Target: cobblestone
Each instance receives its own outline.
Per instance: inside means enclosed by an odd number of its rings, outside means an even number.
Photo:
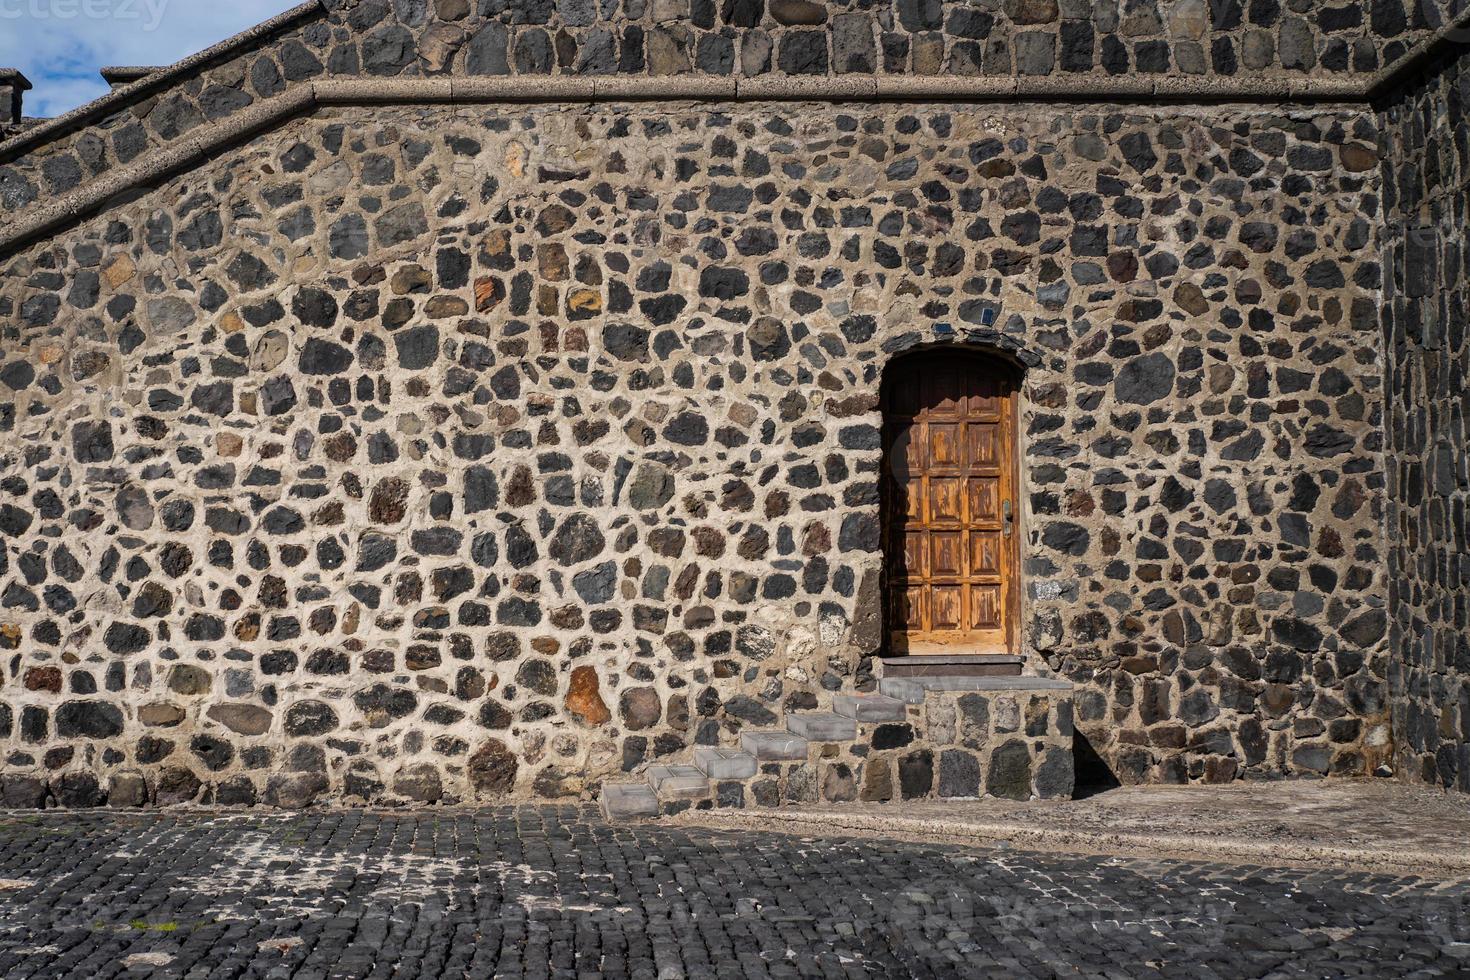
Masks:
[[[0,815],[0,975],[7,977],[414,977],[418,976],[593,977],[1068,977],[1463,976],[1470,965],[1470,882],[1139,859],[1088,857],[865,840],[823,840],[745,832],[723,834],[657,825],[609,826],[585,807],[426,811],[318,811],[289,815],[184,812]]]

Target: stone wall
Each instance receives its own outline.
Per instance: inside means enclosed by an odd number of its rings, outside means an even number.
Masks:
[[[1387,752],[1376,127],[1372,114],[1302,109],[1074,111],[1047,107],[754,106],[339,110],[300,120],[4,265],[0,287],[0,566],[0,721],[8,799],[211,799],[222,802],[553,797],[590,791],[605,777],[770,723],[779,711],[826,707],[834,691],[868,688],[880,638],[878,385],[888,362],[936,342],[1007,349],[1029,364],[1023,394],[1024,645],[1033,666],[1077,681],[1077,727],[1124,780],[1224,780],[1248,773],[1362,773]]]
[[[57,196],[187,143],[212,124],[246,115],[322,79],[557,75],[581,77],[702,75],[720,77],[902,76],[1062,78],[1094,77],[1100,91],[1111,82],[1342,78],[1368,74],[1398,60],[1443,20],[1452,0],[1386,0],[1317,4],[1254,0],[719,0],[326,0],[307,4],[233,40],[208,56],[192,59],[30,136],[25,145],[0,149],[0,228]]]
[[[1414,779],[1470,791],[1470,539],[1466,377],[1470,370],[1470,342],[1467,338],[1467,280],[1470,276],[1470,255],[1463,232],[1470,218],[1470,151],[1467,145],[1466,103],[1470,90],[1470,59],[1461,48],[1435,61],[1386,110],[1383,137],[1388,236],[1384,326],[1388,368],[1390,595],[1394,617],[1392,635],[1395,736],[1401,768]]]

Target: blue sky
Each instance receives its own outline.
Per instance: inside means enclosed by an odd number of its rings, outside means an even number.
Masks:
[[[20,69],[33,83],[34,89],[26,95],[25,110],[29,116],[55,116],[105,94],[108,89],[97,70],[109,65],[163,65],[172,63],[299,4],[299,0],[0,0],[0,66]]]

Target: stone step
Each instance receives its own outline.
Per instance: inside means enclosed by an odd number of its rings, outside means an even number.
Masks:
[[[709,795],[709,780],[705,773],[692,765],[651,765],[646,774],[649,783],[659,800],[702,799]]]
[[[920,676],[882,679],[879,684],[881,693],[909,704],[922,704],[928,690],[967,692],[1046,691],[1070,692],[1074,686],[1070,682],[1062,679],[1028,677]]]
[[[891,722],[904,721],[907,716],[907,705],[904,701],[881,695],[836,695],[833,700],[834,710],[836,714],[862,722]]]
[[[823,742],[852,741],[857,737],[857,724],[854,719],[833,713],[810,712],[806,713],[787,714],[786,721],[788,730],[810,741]]]
[[[1019,676],[1023,673],[1025,661],[1023,657],[1007,654],[929,654],[925,653],[898,657],[886,657],[881,659],[881,677],[888,678],[930,676]]]
[[[741,746],[744,751],[763,761],[804,761],[807,757],[808,743],[806,739],[787,731],[765,730],[743,732],[741,736]]]
[[[644,782],[640,783],[604,783],[601,789],[600,807],[604,817],[609,820],[619,820],[643,817],[655,817],[659,815],[660,809],[658,798],[651,786]]]
[[[713,780],[738,780],[753,777],[757,770],[757,759],[747,752],[716,746],[707,746],[701,745],[694,748],[694,765]]]

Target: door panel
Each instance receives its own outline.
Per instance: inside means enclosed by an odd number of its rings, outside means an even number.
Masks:
[[[946,423],[930,422],[928,426],[930,452],[928,462],[931,467],[950,467],[960,465],[963,461],[962,446],[958,443],[962,425],[958,423]]]
[[[958,532],[936,533],[931,534],[932,552],[932,559],[930,567],[930,575],[934,578],[957,578],[963,576],[965,572],[963,553],[962,534]]]
[[[959,522],[963,520],[962,482],[958,477],[943,477],[931,476],[928,481],[928,524],[932,525]]]
[[[1010,368],[989,359],[946,352],[903,360],[892,368],[884,390],[884,520],[890,644],[893,652],[1014,652],[1019,603],[1017,530],[1007,516],[1015,513],[1016,479],[1016,386]]]
[[[968,425],[969,451],[969,461],[977,465],[992,466],[999,464],[1000,450],[1000,433],[998,425],[979,423]]]
[[[970,520],[977,526],[998,526],[1001,516],[1001,480],[997,477],[971,477],[968,481],[969,512]]]
[[[1002,556],[1002,535],[998,532],[971,531],[970,536],[970,562],[969,569],[972,574],[979,576],[999,576],[1003,573]]]
[[[971,587],[972,605],[971,623],[980,628],[998,629],[1002,626],[1001,591],[999,585],[976,585]]]

